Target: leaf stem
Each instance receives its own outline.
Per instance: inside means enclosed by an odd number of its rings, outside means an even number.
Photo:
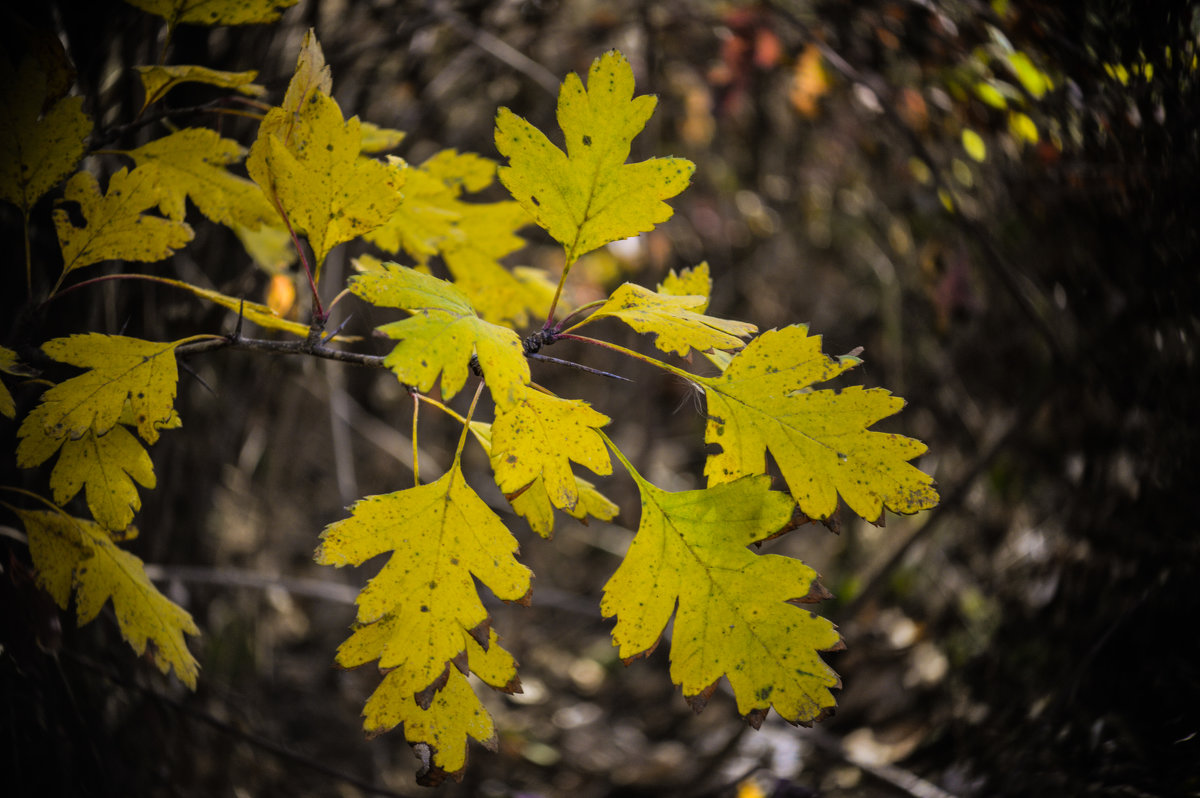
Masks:
[[[561,297],[566,278],[574,264],[574,260],[565,264],[559,280],[556,289],[543,329],[548,330],[554,326],[554,318],[558,303]]]
[[[626,469],[629,474],[639,486],[648,483],[636,469],[624,454],[602,429],[595,429],[596,433],[601,437],[609,448]]]
[[[558,326],[568,332],[572,329],[576,329],[589,321],[585,319],[570,327],[565,327],[572,319],[580,314],[601,306],[607,303],[608,299],[602,299],[588,303],[577,308],[567,315]]]
[[[475,409],[483,388],[485,384],[483,380],[479,380],[478,384],[464,421],[463,429],[459,439],[454,457],[455,462],[459,461],[461,456],[470,427],[470,421]]]
[[[273,195],[272,200],[276,208],[286,225],[306,274],[313,298],[315,318],[323,321],[327,316],[321,304],[313,271],[310,267],[308,259],[288,216],[284,211],[277,197]]]
[[[29,208],[23,208],[23,223],[25,266],[25,270],[27,286],[27,296],[29,301],[32,301],[33,296],[32,285],[32,274],[30,244],[29,227]]]
[[[414,486],[420,486],[419,475],[419,458],[418,435],[418,422],[420,403],[420,394],[415,392],[412,394],[413,406],[413,414],[411,440],[412,440],[412,468],[414,480]]]

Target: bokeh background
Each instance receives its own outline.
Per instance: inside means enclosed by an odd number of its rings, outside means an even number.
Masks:
[[[177,30],[168,61],[259,72],[276,99],[283,94],[304,30],[314,28],[332,67],[335,95],[346,112],[409,134],[396,152],[415,164],[446,147],[496,157],[491,124],[501,105],[552,131],[557,82],[612,47],[629,57],[641,92],[658,94],[659,108],[633,154],[687,156],[698,168],[670,223],[588,259],[569,284],[577,302],[602,295],[624,279],[652,286],[669,272],[707,260],[715,276],[712,312],[769,328],[806,322],[834,355],[863,346],[865,364],[841,383],[884,387],[908,399],[907,410],[881,426],[923,439],[944,500],[938,510],[873,526],[843,516],[838,534],[813,523],[767,545],[813,564],[836,597],[820,609],[838,623],[849,648],[826,658],[844,679],[837,714],[810,730],[771,721],[749,731],[724,693],[697,717],[669,682],[665,648],[627,668],[617,659],[597,602],[637,522],[637,495],[620,476],[599,481],[623,509],[613,525],[559,518],[556,538],[544,542],[509,515],[537,583],[531,608],[495,607],[495,625],[520,662],[524,694],[488,697],[498,728],[498,751],[473,746],[463,782],[438,788],[450,796],[694,796],[1183,795],[1200,793],[1200,540],[1196,529],[1200,150],[1197,5],[1019,0],[867,0],[863,2],[410,2],[303,0],[275,26]],[[390,375],[329,363],[229,351],[192,358],[179,386],[183,426],[153,448],[160,488],[145,493],[134,550],[202,628],[200,689],[193,695],[133,658],[108,617],[79,630],[66,615],[58,651],[22,650],[31,626],[56,620],[15,578],[28,552],[4,536],[6,646],[1,659],[4,780],[50,795],[417,795],[414,755],[397,732],[366,741],[357,716],[378,675],[334,669],[333,654],[353,618],[353,594],[378,565],[342,572],[312,564],[318,532],[356,498],[411,484],[411,404]],[[559,344],[553,353],[635,378],[636,388],[538,363],[534,378],[611,416],[614,437],[657,485],[682,490],[703,479],[703,418],[687,385],[621,360]],[[3,12],[15,53],[26,23],[56,29],[77,67],[87,110],[127,148],[167,128],[120,129],[142,105],[134,64],[154,63],[162,41],[159,20],[121,2],[48,2]],[[34,323],[22,311],[20,215],[3,207],[3,290],[8,338],[96,330],[158,339],[230,329],[233,320],[165,287],[110,284],[73,295]],[[229,232],[198,221],[196,242],[151,271],[261,300],[271,281]],[[421,418],[422,473],[432,477],[449,462],[458,431],[429,412]],[[52,281],[58,258],[47,199],[35,212],[33,251]],[[562,251],[533,228],[513,263],[557,268]],[[212,125],[248,144],[254,122],[199,114],[172,122]],[[341,246],[327,266],[329,295],[364,243]],[[388,319],[362,305],[344,305],[358,334]],[[170,94],[168,106],[193,107],[213,95],[187,86]],[[467,464],[487,484],[487,462],[474,450]],[[11,473],[4,481],[37,487],[44,476]],[[605,332],[626,345],[640,344],[614,325]]]

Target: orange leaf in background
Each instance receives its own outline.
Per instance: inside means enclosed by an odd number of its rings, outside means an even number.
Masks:
[[[809,44],[798,58],[795,65],[792,88],[789,94],[789,100],[798,113],[807,118],[813,118],[817,113],[819,100],[829,89],[829,81],[824,69],[821,55],[816,46]]]

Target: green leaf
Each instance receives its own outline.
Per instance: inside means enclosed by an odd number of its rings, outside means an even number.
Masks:
[[[601,606],[603,616],[618,618],[611,635],[625,661],[653,651],[674,611],[675,619],[670,654],[672,678],[696,709],[702,707],[723,675],[730,681],[740,711],[758,725],[770,706],[791,723],[808,723],[822,716],[835,704],[829,688],[841,686],[836,674],[820,658],[818,652],[839,648],[841,639],[830,622],[792,604],[797,601],[813,601],[825,595],[813,570],[793,558],[752,553],[746,546],[772,536],[791,519],[793,504],[785,495],[771,491],[768,476],[748,477],[702,490],[667,493],[632,472],[641,494],[642,516],[637,534],[620,567],[606,585]]]
[[[618,318],[638,332],[654,335],[655,346],[663,351],[685,356],[694,348],[700,351],[741,349],[745,344],[741,339],[749,337],[757,331],[756,325],[704,315],[702,311],[707,305],[707,296],[679,296],[663,293],[657,293],[636,284],[624,283],[584,323],[607,317]]]
[[[831,358],[820,352],[821,336],[808,336],[806,326],[798,325],[766,332],[750,343],[718,378],[693,377],[705,390],[707,401],[706,442],[720,445],[722,451],[710,455],[704,469],[710,485],[731,482],[743,476],[766,473],[765,453],[770,450],[802,511],[810,518],[825,519],[836,510],[839,494],[853,512],[870,521],[878,520],[884,508],[906,515],[935,506],[939,498],[931,478],[907,462],[927,451],[924,443],[901,435],[869,430],[870,425],[899,411],[905,402],[882,389],[851,387],[840,392],[812,387],[844,372],[860,362],[855,357]]]
[[[607,243],[647,231],[671,217],[673,211],[664,201],[686,189],[695,165],[681,158],[658,158],[627,165],[632,139],[641,132],[656,106],[656,98],[645,95],[635,98],[632,68],[621,54],[612,50],[591,63],[586,90],[579,76],[573,73],[564,80],[558,99],[558,121],[565,137],[566,154],[553,144],[543,133],[506,108],[500,108],[496,119],[495,146],[510,162],[499,170],[500,180],[537,223],[564,246],[568,268],[582,255]]]
[[[63,201],[79,203],[86,225],[81,228],[75,227],[65,209],[59,208],[54,211],[53,217],[64,260],[63,275],[85,266],[112,259],[148,262],[162,260],[191,241],[194,235],[192,228],[181,221],[149,216],[142,213],[162,201],[162,173],[155,169],[135,169],[132,173],[123,168],[110,177],[106,193],[101,196],[97,179],[88,172],[77,172],[67,183]]]

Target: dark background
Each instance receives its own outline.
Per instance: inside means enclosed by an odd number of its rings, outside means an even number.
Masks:
[[[693,186],[673,203],[677,216],[634,246],[592,258],[571,281],[578,302],[628,279],[653,287],[668,271],[708,260],[715,279],[712,313],[771,327],[807,322],[835,355],[863,345],[865,365],[843,383],[884,387],[908,399],[908,409],[882,426],[923,440],[944,500],[937,510],[876,528],[845,516],[839,536],[812,524],[767,545],[816,566],[837,598],[821,607],[840,627],[849,649],[826,657],[845,680],[837,714],[810,731],[771,721],[749,732],[723,693],[695,717],[669,681],[665,648],[626,669],[615,657],[597,602],[638,517],[628,479],[600,483],[622,506],[621,527],[559,519],[556,539],[545,543],[511,519],[537,583],[531,609],[495,607],[495,625],[519,660],[526,692],[514,700],[489,695],[500,741],[495,754],[473,744],[464,782],[440,788],[447,795],[1056,795],[1194,795],[1200,792],[1197,486],[1198,130],[1197,9],[1187,4],[988,2],[606,3],[307,2],[289,10],[279,25],[177,30],[167,61],[259,72],[279,100],[306,28],[316,28],[344,112],[409,132],[397,152],[415,164],[447,146],[495,157],[491,120],[501,104],[553,132],[556,82],[614,46],[632,61],[640,92],[659,94],[659,109],[633,155],[683,155],[698,164]],[[133,658],[108,615],[81,630],[64,614],[61,648],[47,654],[29,642],[58,615],[23,579],[27,550],[3,537],[5,642],[0,661],[0,780],[25,794],[240,795],[424,794],[412,781],[417,763],[398,732],[364,741],[357,716],[378,675],[335,670],[332,656],[354,615],[347,602],[370,574],[318,568],[311,560],[319,531],[356,498],[409,485],[409,402],[386,373],[230,351],[193,357],[179,385],[183,430],[167,433],[152,452],[160,488],[144,492],[135,550],[204,630],[192,646],[203,667],[195,695]],[[534,378],[613,417],[614,437],[652,481],[671,490],[700,485],[703,419],[682,383],[562,343],[553,353],[637,378],[636,389],[535,363]],[[133,65],[157,60],[161,21],[124,4],[58,2],[4,13],[14,54],[24,34],[16,19],[57,30],[76,65],[87,111],[126,148],[167,132],[161,125],[124,130],[142,103]],[[6,346],[87,330],[165,339],[230,329],[231,319],[165,287],[111,284],[76,293],[42,314],[16,306],[24,293],[19,214],[1,208]],[[195,217],[196,240],[168,263],[122,265],[261,299],[267,281],[229,233]],[[1007,116],[971,91],[978,81],[1003,81],[1040,131],[1036,145],[1015,139]],[[50,196],[34,210],[33,249],[43,292],[59,272]],[[449,461],[458,431],[427,413],[420,432],[430,478]],[[1050,76],[1054,87],[1035,99],[1003,64],[1004,51],[1021,51]],[[534,229],[513,262],[555,267],[562,250]],[[199,113],[173,122],[210,125],[249,144],[254,123]],[[354,242],[331,255],[325,282],[331,297],[349,256],[369,249]],[[181,87],[166,102],[180,109],[212,99],[208,89]],[[982,134],[988,157],[977,163],[961,145],[965,127]],[[385,319],[358,304],[350,327],[361,334]],[[44,491],[45,473],[6,474],[5,482]],[[481,489],[489,474],[476,449],[467,459]],[[24,410],[38,395],[17,390]]]

